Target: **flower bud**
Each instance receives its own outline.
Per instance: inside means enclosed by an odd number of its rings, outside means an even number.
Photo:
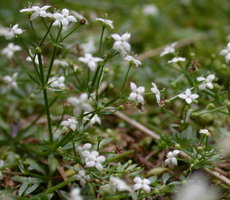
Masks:
[[[176,149],[181,149],[180,143],[179,145],[178,142],[175,146]]]
[[[42,51],[40,47],[36,47],[35,49],[35,53],[40,54],[41,54]]]
[[[207,109],[210,110],[215,108],[215,105],[213,103],[209,103],[207,106]]]

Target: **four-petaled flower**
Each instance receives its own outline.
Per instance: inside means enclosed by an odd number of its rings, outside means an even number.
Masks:
[[[165,47],[163,51],[161,52],[160,56],[163,56],[167,54],[174,53],[175,51],[174,47],[178,44],[177,43],[173,43]]]
[[[168,61],[168,63],[175,63],[180,62],[184,62],[186,59],[182,57],[174,57],[174,58]]]
[[[62,121],[60,125],[65,127],[69,127],[71,130],[75,131],[77,127],[78,123],[78,121],[74,118],[69,118],[69,119]]]
[[[59,77],[55,76],[50,78],[49,77],[48,84],[49,84],[51,88],[57,88],[62,90],[65,89],[65,83],[64,85],[65,77],[63,76]]]
[[[203,90],[207,88],[212,89],[213,89],[213,85],[212,81],[215,79],[215,75],[213,74],[211,74],[206,77],[206,78],[202,76],[197,78],[197,81],[202,82],[199,86],[200,89]]]
[[[225,60],[227,64],[228,63],[230,62],[230,41],[227,45],[227,48],[224,49],[220,51],[220,55],[225,56]]]
[[[131,91],[132,91],[129,96],[128,99],[134,101],[138,101],[140,103],[144,104],[144,100],[143,95],[145,91],[145,88],[143,86],[137,87],[137,85],[135,83],[131,82],[130,85]]]
[[[30,20],[33,20],[40,16],[41,17],[52,17],[52,14],[51,13],[47,13],[47,11],[46,10],[52,6],[47,5],[47,6],[40,7],[38,6],[33,6],[29,8],[22,9],[20,10],[21,14],[23,12],[32,12],[32,15],[30,16]]]
[[[130,33],[125,33],[122,35],[116,34],[112,34],[111,36],[115,41],[113,45],[113,49],[120,53],[123,57],[128,56],[126,55],[130,52],[131,48],[131,47],[128,41],[130,39],[131,35]]]
[[[81,170],[77,173],[79,174],[74,175],[74,178],[79,181],[80,181],[80,185],[82,186],[86,186],[85,185],[88,180],[90,180],[90,176],[86,174],[87,173],[83,170]]]
[[[16,52],[21,50],[21,47],[17,45],[12,44],[14,43],[10,43],[1,51],[2,55],[4,55],[8,58],[12,58],[15,52]]]
[[[152,83],[152,87],[151,90],[154,95],[155,93],[156,99],[158,104],[160,104],[161,99],[160,94],[160,92],[155,83]]]
[[[19,26],[20,25],[16,24],[15,25],[11,27],[8,31],[8,32],[5,36],[7,40],[13,39],[15,37],[22,34],[23,32],[23,30],[17,26]]]
[[[15,73],[11,76],[8,75],[3,77],[3,81],[7,84],[8,88],[12,88],[17,89],[17,86],[16,79],[18,75],[17,71],[16,73]]]
[[[209,137],[211,136],[211,134],[208,129],[201,129],[199,132],[199,133],[204,134]]]
[[[85,157],[85,165],[87,168],[90,167],[96,167],[100,172],[103,168],[102,164],[105,160],[105,157],[101,155],[98,155],[100,154],[96,151],[92,151],[90,152]]]
[[[134,180],[135,183],[133,187],[135,189],[133,190],[138,190],[142,189],[149,193],[151,190],[150,184],[151,184],[150,180],[143,178],[143,179],[139,177],[135,177]]]
[[[92,111],[92,107],[91,106],[88,102],[88,94],[84,93],[82,94],[81,94],[79,98],[74,97],[70,97],[66,100],[73,106],[74,106],[74,108],[73,112],[75,116],[77,116],[83,112],[88,112]]]
[[[173,150],[175,151],[171,151],[167,153],[167,157],[165,161],[165,165],[174,165],[172,166],[177,165],[177,157],[176,159],[177,155],[181,152],[178,150]]]
[[[64,8],[65,9],[62,9],[61,13],[57,12],[53,14],[53,16],[55,19],[54,24],[53,22],[53,26],[60,26],[62,25],[65,30],[68,26],[70,22],[77,22],[77,19],[72,15],[70,15],[70,11],[68,9]]]
[[[142,64],[140,60],[139,62],[139,60],[134,58],[133,56],[127,55],[125,58],[125,60],[129,62],[131,64],[137,65],[135,66],[137,67]]]
[[[97,18],[94,20],[101,22],[103,25],[108,27],[112,29],[114,28],[113,23],[113,21],[111,20],[101,18]]]
[[[186,89],[184,93],[179,94],[178,97],[183,99],[189,104],[191,104],[193,100],[198,98],[200,96],[197,94],[192,94],[190,89]]]
[[[83,56],[85,57],[80,57],[79,60],[80,61],[88,65],[89,68],[93,71],[95,71],[97,68],[98,62],[104,61],[103,60],[103,59],[98,57],[94,57],[89,53],[87,53]]]

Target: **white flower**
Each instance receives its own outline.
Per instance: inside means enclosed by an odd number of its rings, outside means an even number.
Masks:
[[[80,193],[81,192],[79,188],[75,188],[71,190],[70,196],[68,200],[83,200],[83,199]]]
[[[131,82],[130,85],[131,91],[132,91],[129,96],[128,99],[133,101],[137,101],[143,104],[144,102],[143,93],[144,95],[145,89],[143,86],[137,87],[135,83]]]
[[[49,84],[51,88],[57,88],[62,90],[65,89],[65,83],[64,85],[65,77],[63,76],[59,77],[55,76],[50,78],[49,77],[48,84]]]
[[[133,56],[127,55],[125,58],[125,60],[129,62],[131,64],[137,65],[135,66],[137,67],[142,64],[140,60],[139,62],[139,60],[134,58]]]
[[[38,6],[33,6],[29,8],[22,9],[20,10],[21,14],[23,12],[32,12],[32,15],[30,16],[30,20],[33,20],[40,16],[41,17],[52,17],[52,14],[51,13],[47,13],[46,10],[52,6],[47,5],[47,6],[40,7]]]
[[[178,44],[177,43],[173,43],[169,45],[164,48],[163,52],[161,52],[160,56],[163,56],[167,54],[174,53],[175,51],[174,47]]]
[[[155,4],[147,4],[146,6],[145,4],[142,10],[142,12],[146,15],[153,15],[151,16],[156,15],[160,12],[159,11]]]
[[[4,55],[8,58],[12,58],[15,52],[16,52],[21,50],[21,47],[17,45],[12,44],[14,43],[10,43],[1,51],[2,55]]]
[[[151,187],[150,186],[151,182],[147,179],[143,178],[143,179],[139,177],[135,177],[134,180],[135,183],[133,187],[135,189],[133,190],[138,190],[142,189],[149,193],[151,191]]]
[[[191,104],[193,100],[198,98],[200,96],[196,94],[192,94],[190,89],[186,89],[184,93],[179,94],[178,97],[183,99],[189,104]]]
[[[93,57],[91,54],[87,53],[86,53],[84,57],[80,57],[79,60],[80,61],[88,65],[89,68],[93,71],[95,71],[97,67],[98,64],[97,63],[102,61],[104,59],[97,57]]]
[[[15,37],[22,34],[23,32],[24,31],[20,28],[17,27],[20,25],[16,24],[14,26],[9,29],[7,34],[5,36],[7,40],[13,39]]]
[[[90,121],[89,124],[91,126],[95,124],[96,123],[101,124],[101,120],[97,114],[92,114],[94,113],[90,114],[84,117],[83,119],[84,121],[88,121],[89,120]],[[89,113],[87,112],[83,113],[85,114]]]
[[[8,75],[3,77],[3,81],[7,84],[9,88],[13,88],[16,89],[17,87],[16,79],[18,75],[18,73],[15,73],[11,76]]]
[[[199,133],[204,134],[209,137],[211,136],[211,134],[208,129],[201,129],[199,132]]]
[[[131,35],[130,33],[125,33],[122,35],[116,34],[112,34],[111,36],[115,41],[113,45],[113,49],[119,52],[123,57],[128,56],[126,55],[130,52],[131,48],[131,47],[128,41],[130,39]]]
[[[168,61],[168,63],[175,63],[180,62],[184,62],[186,59],[182,57],[174,57],[174,58]]]
[[[230,59],[230,42],[227,44],[227,48],[224,49],[220,51],[220,55],[225,56],[225,59],[226,63],[229,63]]]
[[[165,161],[165,165],[174,165],[172,166],[177,165],[177,160],[176,156],[181,152],[178,150],[173,150],[175,151],[171,151],[167,153],[167,159]]]
[[[110,176],[110,181],[109,185],[112,186],[110,187],[120,192],[125,191],[131,191],[131,189],[126,182],[121,179],[117,177]]]
[[[198,81],[201,82],[202,82],[199,86],[200,89],[203,90],[207,88],[212,89],[213,89],[213,85],[212,81],[215,79],[215,75],[213,74],[208,75],[205,79],[203,76],[197,78]]]
[[[100,155],[99,154],[97,151],[91,151],[90,154],[86,155],[85,160],[85,167],[96,167],[100,172],[103,168],[102,164],[105,160],[105,157]]]
[[[0,27],[0,36],[2,36],[7,37],[5,36],[9,34],[8,33],[9,29],[5,27],[4,28],[1,24]]]
[[[90,180],[90,176],[85,174],[87,173],[83,170],[80,170],[77,175],[74,175],[74,178],[79,181],[80,181],[80,185],[82,186],[86,186],[85,185],[88,180]]]
[[[152,87],[151,90],[154,95],[155,93],[156,99],[158,104],[160,104],[161,99],[160,94],[160,92],[155,83],[152,83]]]
[[[53,16],[55,19],[54,24],[53,22],[53,26],[60,26],[62,25],[65,30],[68,26],[70,22],[77,22],[77,19],[72,15],[70,15],[70,11],[68,9],[64,8],[65,9],[62,9],[61,13],[57,12],[53,14]]]
[[[220,199],[219,192],[216,187],[211,186],[208,181],[207,176],[201,173],[196,173],[189,177],[188,183],[182,186],[182,187],[176,195],[174,199],[175,200],[218,200]]]
[[[71,10],[71,12],[76,18],[76,19],[80,21],[83,20],[87,23],[87,21],[83,15],[82,15],[78,12],[74,10]]]
[[[68,98],[67,102],[68,101],[73,107],[74,105],[74,109],[73,112],[75,116],[77,116],[83,112],[88,112],[92,111],[92,107],[91,106],[88,102],[88,94],[84,93],[82,94],[81,94],[79,98],[73,97]]]
[[[35,64],[39,65],[39,61],[38,56],[37,54],[34,59]],[[26,59],[26,61],[31,62],[32,62],[32,60],[30,56],[29,55]],[[32,55],[30,51],[31,56],[34,57],[33,53]],[[43,62],[43,55],[42,57],[42,64]]]
[[[105,26],[107,26],[112,29],[114,28],[113,23],[113,21],[111,20],[100,18],[96,18],[95,20],[100,22]]]
[[[69,66],[68,62],[63,59],[55,59],[53,65],[55,66],[68,67]]]
[[[94,39],[91,37],[88,39],[88,42],[80,44],[80,47],[85,55],[87,53],[92,53],[96,51],[96,48]]]
[[[72,130],[75,131],[77,127],[78,123],[78,121],[74,118],[69,118],[69,119],[62,121],[60,125],[63,126],[68,127]]]
[[[77,147],[76,149],[79,154],[80,154],[83,159],[85,159],[86,156],[90,154],[90,151],[89,150],[91,149],[92,145],[93,144],[87,143],[82,146]]]

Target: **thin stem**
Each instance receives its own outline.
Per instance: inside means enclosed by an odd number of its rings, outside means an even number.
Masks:
[[[43,23],[46,28],[47,30],[48,28],[48,27],[43,17],[42,19]],[[51,33],[49,33],[49,34],[51,38],[52,42],[54,42],[54,39]]]
[[[42,46],[44,42],[52,27],[53,22],[52,21],[48,29],[47,30],[46,34],[45,35],[39,45],[41,47]]]
[[[130,63],[126,74],[125,77],[121,90],[122,92],[124,88],[125,87],[128,76],[129,72],[131,68],[131,64]]]
[[[37,39],[37,35],[34,29],[34,27],[32,21],[30,20],[30,16],[29,18],[30,26],[31,26],[33,33],[36,39]]]
[[[105,26],[102,26],[102,29],[100,39],[99,51],[99,55],[103,54],[102,53],[102,45],[103,37],[105,29]]]
[[[60,39],[60,42],[64,41],[65,39],[75,31],[82,25],[80,24],[78,24],[75,28],[68,33],[63,37]]]
[[[48,83],[50,75],[50,74],[52,70],[53,65],[57,50],[57,48],[55,45],[53,51],[52,56],[49,67],[48,68],[48,72],[46,78],[46,83]]]

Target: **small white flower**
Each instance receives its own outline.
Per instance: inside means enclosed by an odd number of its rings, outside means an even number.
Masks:
[[[88,65],[89,68],[93,71],[95,71],[97,67],[98,63],[99,62],[103,61],[103,59],[98,57],[93,57],[91,54],[87,53],[86,53],[84,57],[80,57],[79,60],[80,61]]]
[[[86,156],[90,154],[90,151],[88,151],[92,148],[92,144],[88,143],[87,143],[82,146],[77,147],[76,150],[81,156],[84,160]]]
[[[71,190],[70,196],[68,200],[83,200],[83,199],[80,193],[81,192],[79,188],[75,188]]]
[[[20,10],[21,14],[23,12],[32,12],[32,15],[30,16],[30,20],[33,20],[40,16],[41,17],[52,17],[52,14],[51,13],[47,13],[47,11],[46,10],[52,6],[47,5],[47,6],[40,7],[38,6],[33,6],[29,8],[22,9]]]
[[[146,6],[145,4],[142,10],[142,12],[146,15],[153,16],[158,14],[159,12],[159,11],[156,5],[154,4],[147,4]]]
[[[135,183],[133,187],[135,189],[133,190],[138,190],[142,189],[149,193],[151,191],[151,187],[150,186],[151,182],[147,179],[143,178],[143,179],[139,177],[135,177],[134,180]]]
[[[65,127],[69,127],[71,130],[75,131],[77,127],[78,123],[78,121],[74,118],[69,118],[69,119],[62,121],[60,125]]]
[[[115,41],[113,45],[113,49],[120,53],[123,57],[127,56],[127,53],[128,55],[131,49],[131,47],[129,43],[130,42],[128,42],[131,36],[131,34],[129,33],[125,33],[122,35],[116,34],[112,34],[111,36]]]
[[[154,95],[155,93],[156,99],[158,104],[160,104],[161,99],[160,94],[160,92],[155,83],[152,83],[152,87],[151,90]]]
[[[83,20],[87,23],[87,21],[85,17],[81,14],[78,12],[74,10],[71,10],[71,13],[74,15],[76,19],[80,21]]]
[[[15,52],[22,50],[21,49],[21,47],[17,45],[12,44],[14,43],[9,43],[1,52],[1,54],[6,56],[8,58],[12,58]]]
[[[108,27],[112,29],[114,28],[113,23],[113,21],[111,20],[101,18],[97,18],[94,20],[101,22],[103,25]]]
[[[174,48],[177,44],[178,43],[173,43],[169,45],[164,48],[163,52],[161,52],[160,56],[163,56],[168,54],[173,53],[175,52],[175,48]]]
[[[120,192],[125,191],[131,191],[131,189],[126,182],[121,179],[117,177],[110,176],[110,181],[109,185],[112,186],[110,187]]]
[[[129,96],[128,99],[133,101],[137,101],[143,104],[144,104],[144,100],[143,95],[145,91],[145,88],[143,86],[137,87],[135,83],[131,82],[130,85],[131,91],[132,91]]]
[[[186,59],[182,57],[174,57],[174,58],[168,61],[168,63],[175,63],[180,62],[184,62]]]
[[[15,73],[11,76],[8,75],[3,77],[3,81],[6,83],[9,88],[12,88],[17,89],[17,86],[16,79],[18,75],[18,73]]]
[[[139,60],[134,58],[133,56],[127,55],[125,58],[125,60],[129,62],[131,64],[137,65],[135,66],[137,67],[142,64],[140,60],[139,62]]]
[[[55,76],[50,78],[49,77],[48,84],[49,84],[51,88],[61,89],[62,90],[66,88],[64,87],[66,87],[64,83],[65,79],[65,77],[63,76],[59,77]]]
[[[224,49],[220,51],[220,55],[224,56],[225,58],[226,63],[229,63],[230,61],[230,41],[227,45],[227,48]]]
[[[1,24],[0,26],[0,36],[2,36],[6,37],[7,34],[8,36],[9,29],[5,27],[4,28]]]
[[[201,129],[199,132],[199,133],[204,134],[209,137],[211,136],[211,134],[208,129]]]
[[[176,159],[177,155],[181,152],[178,150],[173,150],[175,151],[171,151],[167,153],[167,159],[165,161],[165,165],[174,165],[172,166],[177,165],[177,157]]]
[[[80,44],[80,47],[85,55],[87,53],[92,53],[96,51],[97,49],[95,45],[95,41],[91,36],[88,40],[88,42]]]
[[[68,62],[63,59],[55,59],[53,65],[55,66],[68,67],[69,66]]]
[[[39,65],[39,61],[38,56],[37,54],[34,59],[35,64]],[[29,56],[25,59],[27,60],[25,61],[32,62],[32,60],[30,56]],[[33,58],[34,56],[35,55],[31,54],[31,51],[30,54]],[[43,62],[43,55],[41,61],[42,59],[42,64]]]
[[[57,12],[53,14],[53,16],[55,19],[54,24],[53,22],[53,26],[60,26],[62,25],[65,30],[68,26],[70,22],[77,22],[77,19],[72,15],[70,15],[70,11],[68,9],[64,8],[65,9],[62,9],[61,13]]]
[[[213,74],[208,75],[205,79],[203,76],[197,78],[197,81],[202,82],[199,86],[200,89],[203,90],[207,88],[212,89],[213,89],[213,85],[212,81],[215,79],[215,75]]]
[[[183,99],[189,104],[191,104],[193,100],[198,98],[200,96],[196,94],[192,94],[190,89],[186,89],[184,93],[179,94],[178,97]]]
[[[77,173],[79,174],[74,175],[74,178],[79,181],[80,181],[80,185],[82,186],[86,186],[85,185],[88,180],[90,180],[90,176],[86,174],[87,173],[83,170],[81,170]]]
[[[88,121],[89,119],[89,125],[91,126],[95,124],[96,123],[101,124],[101,120],[97,114],[92,114],[94,113],[90,114],[84,117],[83,119],[84,121]],[[87,112],[83,113],[85,114],[89,113]]]
[[[100,172],[103,168],[102,164],[105,160],[105,157],[100,155],[99,154],[97,151],[91,151],[90,154],[86,155],[85,160],[85,167],[96,167]]]
[[[74,106],[74,110],[73,111],[74,115],[77,116],[83,112],[88,112],[92,111],[92,107],[91,106],[88,102],[88,94],[84,93],[82,94],[81,94],[79,98],[73,97],[69,97],[67,101],[73,106]]]
[[[7,40],[10,40],[17,36],[22,34],[23,32],[24,31],[20,28],[17,27],[20,25],[16,24],[14,26],[9,29],[7,34],[5,36]]]

